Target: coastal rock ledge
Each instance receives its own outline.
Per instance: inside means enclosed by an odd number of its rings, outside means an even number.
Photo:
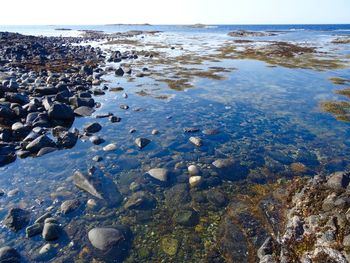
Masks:
[[[312,178],[296,178],[290,181],[271,186],[274,191],[265,191],[258,200],[252,199],[234,200],[228,205],[226,214],[222,219],[217,232],[217,245],[208,253],[206,262],[220,262],[219,257],[224,262],[256,262],[265,263],[282,262],[280,263],[295,262],[311,263],[332,262],[345,263],[350,261],[350,172],[337,172],[327,176],[319,175]]]

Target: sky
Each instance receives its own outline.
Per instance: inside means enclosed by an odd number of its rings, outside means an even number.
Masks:
[[[350,23],[350,0],[171,0],[98,0],[94,1],[88,0],[1,0],[0,5],[1,11],[0,25],[58,25],[81,24],[141,24],[145,23],[156,24],[193,24],[197,23],[208,24],[323,24]]]

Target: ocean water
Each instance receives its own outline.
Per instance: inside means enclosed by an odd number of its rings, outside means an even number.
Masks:
[[[77,119],[72,126],[81,130],[85,123],[97,121],[104,127],[99,134],[107,141],[98,147],[87,141],[79,141],[73,149],[57,151],[38,158],[17,159],[14,163],[0,169],[0,187],[7,192],[14,189],[20,191],[14,196],[0,197],[0,218],[5,217],[8,207],[15,205],[31,209],[34,215],[39,216],[52,207],[55,212],[64,200],[76,198],[86,202],[89,196],[76,188],[72,182],[72,173],[77,170],[85,171],[94,164],[114,179],[126,199],[130,196],[129,185],[134,182],[138,182],[151,167],[163,167],[173,170],[176,164],[183,164],[177,174],[188,176],[186,168],[189,164],[198,164],[206,175],[212,173],[208,166],[216,159],[229,157],[241,162],[249,169],[249,176],[243,180],[237,178],[238,184],[262,183],[299,175],[289,166],[293,163],[302,163],[306,168],[301,175],[312,176],[318,173],[326,174],[350,167],[350,124],[336,120],[331,114],[322,112],[320,105],[321,101],[347,99],[333,92],[341,87],[329,81],[330,76],[350,79],[350,67],[322,71],[302,68],[290,68],[279,65],[273,67],[265,62],[251,59],[225,59],[188,67],[218,67],[234,69],[229,72],[219,73],[226,78],[219,80],[195,77],[192,82],[193,87],[179,90],[169,88],[165,83],[151,77],[137,78],[132,81],[110,75],[103,77],[109,87],[121,86],[128,95],[127,100],[118,93],[109,92],[105,95],[94,97],[102,106],[90,117]],[[350,45],[332,45],[331,39],[350,34],[350,25],[215,25],[204,28],[192,28],[180,26],[107,26],[0,26],[0,30],[27,34],[51,36],[66,36],[79,34],[79,30],[100,30],[108,33],[132,30],[154,30],[164,32],[144,40],[154,43],[161,43],[170,46],[180,45],[186,50],[199,54],[210,53],[212,48],[230,39],[226,34],[232,30],[281,31],[277,36],[259,38],[258,40],[295,41],[305,43],[341,55],[350,54]],[[150,191],[158,201],[157,207],[152,210],[152,215],[147,223],[130,220],[135,214],[116,209],[102,208],[96,211],[82,209],[71,217],[60,219],[63,224],[71,225],[77,229],[66,238],[56,242],[58,248],[52,260],[59,259],[77,259],[88,242],[86,235],[88,228],[122,222],[131,226],[135,236],[134,242],[126,261],[135,262],[202,262],[198,254],[203,256],[204,252],[196,247],[191,250],[179,248],[178,256],[171,257],[163,253],[158,242],[164,234],[164,228],[172,214],[164,202],[164,196],[170,187],[178,183],[175,179],[172,185],[164,188],[157,186],[147,186],[145,191]],[[16,247],[31,261],[35,261],[39,248],[46,243],[40,238],[26,239],[23,231],[14,234],[3,226],[0,230],[0,242]],[[193,134],[183,133],[183,127],[198,127],[201,131],[194,135],[203,138],[204,146],[196,149],[188,140]],[[171,75],[171,65],[158,65],[146,61],[142,64],[153,71]],[[106,119],[95,119],[96,114],[111,112],[123,119],[120,123],[111,123]],[[165,233],[178,237],[182,235],[193,235],[194,229],[175,228]],[[135,137],[144,137],[153,140],[145,149],[139,150],[134,143]],[[118,149],[113,152],[103,152],[102,147],[110,143],[117,143]],[[155,250],[150,255],[140,259],[140,248],[151,249]],[[218,129],[218,135],[206,136],[200,132],[206,129]],[[170,57],[177,56],[179,51],[168,48],[165,53]],[[105,159],[99,164],[91,160],[97,154]],[[131,108],[126,111],[119,108],[122,103],[128,104]],[[73,31],[56,31],[58,27],[71,28]],[[111,48],[129,49],[130,45],[122,45]],[[156,49],[155,45],[145,45],[141,48]],[[153,129],[159,130],[159,135],[150,135]],[[131,128],[136,129],[136,133],[129,134]],[[110,213],[115,216],[98,217]],[[205,242],[204,237],[200,236],[199,242]],[[141,107],[144,111],[133,111]]]

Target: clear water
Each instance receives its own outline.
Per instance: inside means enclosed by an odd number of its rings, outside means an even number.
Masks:
[[[151,167],[165,167],[174,170],[174,165],[179,162],[200,164],[204,167],[218,158],[231,157],[248,166],[250,174],[246,183],[257,182],[263,183],[273,179],[296,175],[282,159],[288,157],[293,162],[299,162],[302,154],[309,156],[304,162],[308,168],[307,175],[332,172],[349,168],[350,156],[349,124],[335,120],[333,116],[321,112],[319,106],[321,101],[340,98],[333,91],[340,88],[327,79],[335,76],[350,78],[350,68],[320,72],[306,69],[290,69],[282,67],[270,67],[264,62],[252,60],[225,60],[209,66],[234,67],[238,70],[223,74],[228,78],[221,81],[197,78],[193,88],[182,91],[171,90],[164,84],[147,77],[130,82],[125,78],[117,78],[112,75],[105,77],[109,87],[122,86],[129,96],[126,100],[118,93],[111,92],[94,98],[103,105],[92,117],[76,119],[73,127],[80,129],[87,122],[98,121],[104,127],[99,133],[107,142],[96,147],[88,141],[80,141],[73,149],[54,152],[39,158],[20,159],[9,165],[0,169],[0,187],[6,190],[19,189],[19,193],[12,197],[0,197],[0,218],[4,217],[9,206],[17,205],[32,210],[35,218],[52,205],[55,212],[63,200],[77,197],[86,202],[89,196],[76,188],[71,179],[73,172],[78,169],[85,171],[94,164],[114,178],[124,195],[129,196],[128,188],[131,182],[139,180]],[[336,36],[350,34],[350,25],[325,25],[233,26],[227,25],[199,29],[171,26],[63,26],[74,30],[89,29],[111,32],[133,30],[160,30],[166,33],[158,39],[165,39],[169,45],[180,42],[201,52],[204,42],[210,45],[227,39],[226,33],[235,29],[256,30],[273,30],[288,31],[270,39],[302,41],[310,41],[321,47],[335,49],[328,41]],[[85,209],[72,218],[60,219],[63,224],[72,225],[78,229],[67,239],[58,241],[59,249],[55,258],[78,258],[79,253],[87,243],[86,232],[91,226],[106,225],[116,221],[124,221],[129,217],[122,214],[97,220],[98,215],[107,214],[116,210],[89,211]],[[44,242],[40,237],[26,239],[23,231],[14,234],[5,228],[0,228],[0,243],[16,246],[24,255],[33,260]],[[130,223],[136,237],[131,255],[141,246],[140,240],[152,232],[156,241],[163,217],[154,216],[164,212],[161,208],[157,208],[151,221],[146,226],[142,223]],[[44,35],[71,34],[75,32],[54,31],[57,26],[0,26],[0,31],[14,31],[27,34]],[[213,137],[197,133],[204,141],[204,147],[196,148],[188,142],[189,134],[185,134],[182,128],[195,126],[201,129],[216,128],[221,132]],[[111,112],[123,119],[120,123],[111,123],[106,119],[95,119],[95,114]],[[134,140],[137,136],[151,139],[152,143],[142,150],[137,149]],[[102,147],[112,142],[117,144],[118,150],[114,152],[103,152]],[[190,251],[176,262],[194,262]],[[135,93],[146,88],[155,96],[140,96]],[[350,45],[337,46],[339,53],[349,53]],[[95,163],[91,158],[98,154],[105,159],[100,163]],[[170,259],[159,251],[152,259],[160,257],[164,260]],[[155,195],[162,199],[164,190],[156,188]],[[168,95],[170,99],[164,100],[157,99],[155,95]],[[124,102],[131,108],[126,111],[119,108]],[[152,129],[159,129],[159,135],[151,135]],[[129,134],[130,128],[135,128],[137,133]],[[76,240],[73,246],[68,245],[69,240]],[[145,110],[138,112],[132,110],[140,107]],[[187,235],[191,235],[191,230],[186,230]],[[142,262],[151,262],[149,258]],[[58,188],[65,189],[58,192]],[[193,35],[198,43],[193,40]]]

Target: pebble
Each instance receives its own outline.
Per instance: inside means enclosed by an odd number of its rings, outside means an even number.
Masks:
[[[159,132],[157,129],[153,129],[152,131],[152,135],[156,135],[160,133]]]
[[[150,170],[149,169],[148,173],[151,177],[160,181],[165,182],[168,180],[168,170],[164,168],[154,168]]]
[[[189,179],[189,183],[191,187],[195,187],[199,185],[201,183],[202,179],[202,177],[200,176],[191,176]]]
[[[190,137],[189,140],[191,143],[198,147],[199,147],[203,145],[203,142],[201,138],[197,137]]]
[[[145,138],[136,138],[135,140],[135,144],[141,149],[142,149],[148,145],[151,141],[149,139]]]
[[[190,175],[194,176],[199,174],[199,168],[195,165],[192,165],[188,166],[188,171]]]
[[[112,143],[110,144],[109,144],[103,147],[103,150],[106,151],[113,151],[117,149],[117,145],[113,143]]]

